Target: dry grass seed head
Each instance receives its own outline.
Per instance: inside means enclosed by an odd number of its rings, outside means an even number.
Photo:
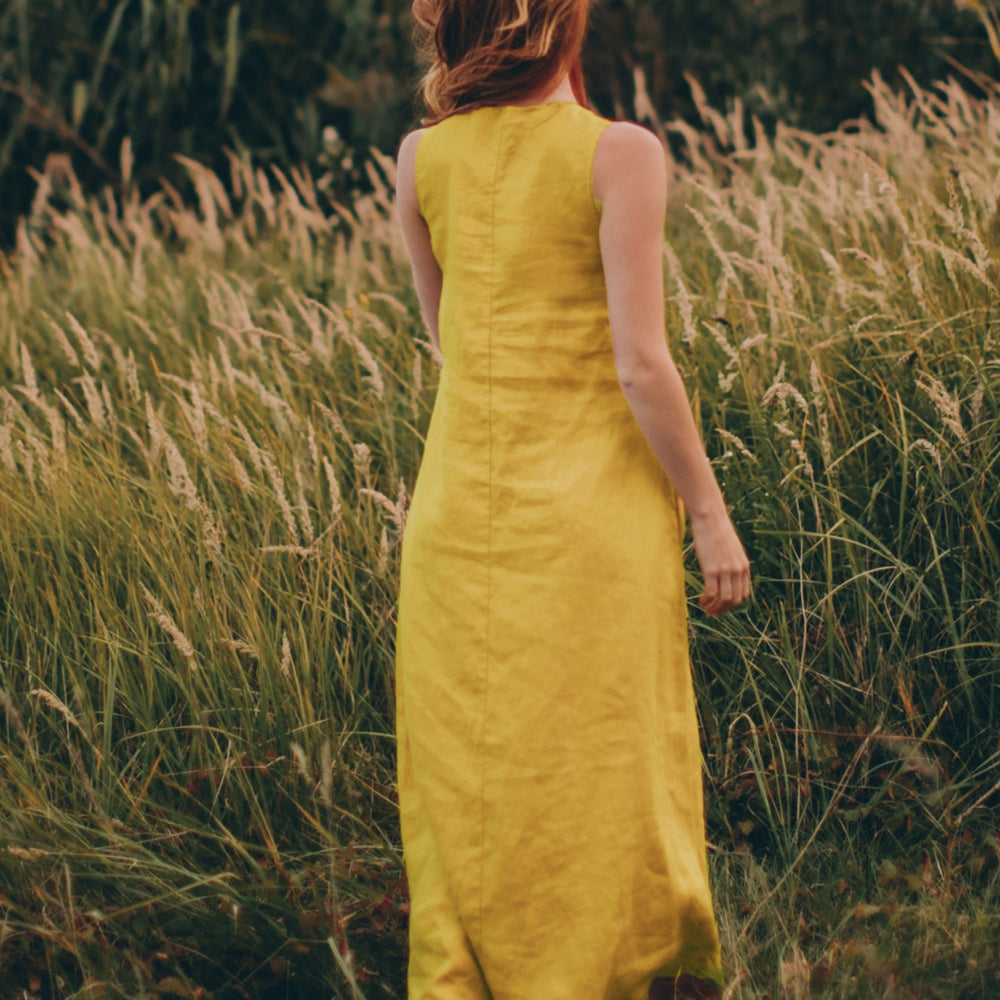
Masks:
[[[143,596],[152,609],[150,615],[167,633],[180,654],[192,670],[196,670],[198,666],[193,645],[161,603],[148,589],[144,584],[140,584]]]

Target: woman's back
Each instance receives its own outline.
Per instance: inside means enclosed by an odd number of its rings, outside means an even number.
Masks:
[[[573,503],[580,526],[596,485],[626,476],[638,453],[654,483],[669,486],[637,427],[618,384],[611,342],[599,240],[600,209],[591,192],[591,167],[598,140],[610,122],[574,103],[484,108],[451,117],[421,135],[416,156],[417,195],[443,275],[438,323],[444,364],[425,458],[440,455],[433,516],[449,529],[503,511],[519,511],[522,519],[492,524],[493,551],[507,544],[505,529],[521,538],[538,518],[556,519],[561,503]],[[493,502],[470,507],[469,489],[489,476]]]
[[[417,147],[416,182],[421,212],[429,224],[433,249],[445,275],[440,307],[441,348],[451,373],[460,377],[468,366],[475,370],[488,344],[513,377],[564,380],[569,369],[578,369],[579,377],[617,378],[609,349],[605,286],[598,238],[599,208],[591,192],[591,167],[598,140],[610,122],[578,104],[557,102],[539,105],[490,107],[452,116],[424,132]],[[489,338],[468,334],[476,330],[489,331]]]

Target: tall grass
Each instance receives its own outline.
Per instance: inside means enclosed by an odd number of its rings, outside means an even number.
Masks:
[[[271,984],[341,982],[330,948],[342,948],[351,915],[363,910],[370,924],[399,925],[400,864],[391,791],[391,677],[395,552],[430,397],[419,372],[433,370],[426,348],[414,340],[384,175],[393,164],[371,165],[377,192],[342,215],[324,215],[311,179],[260,174],[233,162],[238,209],[213,175],[189,164],[202,201],[196,211],[165,197],[114,204],[74,199],[72,180],[53,159],[5,277],[2,340],[8,387],[1,389],[0,480],[4,505],[0,685],[7,723],[3,747],[5,872],[13,879],[0,954],[5,969],[26,968],[40,955],[60,956],[51,973],[79,986],[109,975],[133,996],[164,979],[262,996]],[[69,211],[52,212],[47,191],[68,184]],[[399,936],[377,950],[398,962]]]
[[[51,157],[0,283],[0,766],[0,996],[403,996],[405,905],[393,796],[392,645],[398,545],[436,383],[437,362],[421,323],[391,205],[392,161],[374,155],[368,167],[374,192],[338,205],[323,177],[260,170],[231,157],[230,196],[216,175],[187,162],[199,203],[187,206],[169,186],[154,197],[84,197],[64,161]],[[896,96],[876,76],[870,84],[877,121],[820,137],[786,128],[747,144],[742,116],[704,109],[705,131],[662,122],[686,147],[674,170],[666,262],[672,344],[695,398],[708,446],[755,562],[755,599],[745,611],[716,621],[692,611],[694,666],[704,733],[712,867],[733,997],[978,997],[996,977],[1000,849],[992,822],[1000,776],[998,737],[998,350],[991,323],[997,278],[1000,135],[995,84],[977,98],[953,82]]]
[[[700,395],[703,420],[738,521],[749,528],[760,598],[752,610],[720,626],[700,618],[695,627],[706,694],[705,722],[719,743],[765,757],[776,782],[803,781],[867,743],[856,765],[883,757],[892,777],[917,771],[935,788],[934,822],[957,821],[998,766],[998,593],[1000,497],[997,491],[999,351],[991,320],[997,291],[997,145],[991,133],[997,112],[993,101],[973,102],[956,84],[898,99],[875,77],[871,86],[881,127],[814,137],[780,129],[775,140],[712,161],[713,186],[694,176],[683,184],[697,229],[675,234],[668,253],[682,353]],[[804,795],[779,796],[762,787],[761,807],[781,823],[774,844],[791,857],[834,791],[807,809]],[[716,118],[720,142],[739,142],[734,126]],[[720,660],[740,666],[719,672]]]

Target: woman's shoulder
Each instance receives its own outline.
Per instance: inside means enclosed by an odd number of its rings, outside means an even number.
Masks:
[[[621,120],[611,122],[601,133],[594,153],[593,168],[593,187],[595,197],[602,201],[607,193],[616,187],[626,185],[640,188],[666,185],[666,163],[665,152],[661,141],[652,131],[634,122]]]
[[[662,156],[662,143],[655,133],[648,128],[635,122],[627,120],[603,120],[608,122],[601,135],[601,142],[606,148],[617,149],[627,152],[638,152],[641,156],[643,151],[658,150]]]
[[[405,161],[415,158],[416,149],[422,135],[429,130],[425,127],[419,127],[408,132],[402,137],[397,154],[397,161]]]

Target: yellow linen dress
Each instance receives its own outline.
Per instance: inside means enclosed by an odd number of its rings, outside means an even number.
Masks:
[[[439,325],[444,366],[403,537],[396,643],[398,785],[404,858],[411,894],[409,1000],[646,1000],[652,977],[686,973],[722,982],[718,937],[707,877],[699,739],[688,653],[680,504],[622,395],[614,364],[599,239],[600,206],[592,193],[592,162],[598,139],[610,122],[576,103],[488,107],[453,115],[421,134],[416,157],[417,196],[443,276]]]

